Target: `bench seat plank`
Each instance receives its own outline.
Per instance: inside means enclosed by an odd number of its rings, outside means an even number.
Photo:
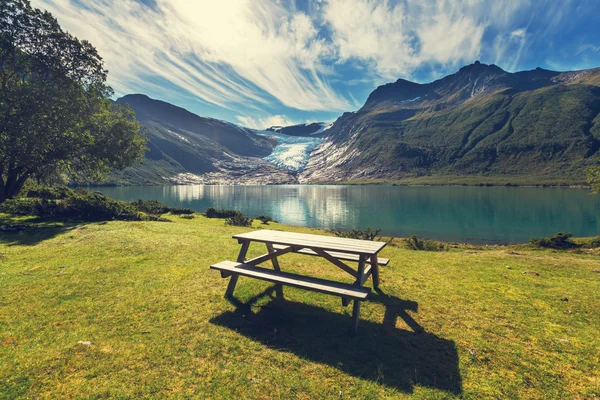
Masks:
[[[230,274],[236,274],[272,282],[333,295],[360,300],[366,299],[371,291],[371,289],[350,284],[346,284],[332,281],[272,270],[238,262],[224,261],[211,265],[209,268]]]
[[[326,252],[332,256],[341,260],[352,261],[359,262],[359,255],[355,254],[346,253],[331,251]],[[301,254],[317,256],[317,255],[313,250],[305,248],[296,252]],[[385,258],[378,257],[378,264],[386,267],[389,263],[389,259]],[[283,250],[289,247],[285,245],[274,244],[273,247],[278,250]]]

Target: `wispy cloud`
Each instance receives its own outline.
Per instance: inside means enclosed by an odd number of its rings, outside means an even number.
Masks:
[[[579,47],[576,52],[575,55],[578,55],[582,53],[587,51],[591,52],[596,53],[600,52],[600,45],[586,44],[580,46]]]
[[[217,1],[157,0],[153,8],[133,0],[96,0],[81,8],[74,0],[34,0],[34,5],[46,8],[60,18],[61,24],[79,36],[90,40],[104,57],[111,73],[111,83],[122,93],[144,85],[150,77],[159,76],[190,95],[222,107],[233,107],[243,102],[264,103],[278,101],[286,106],[303,110],[342,110],[348,107],[348,101],[333,90],[326,81],[325,68],[319,60],[327,54],[328,49],[307,15],[300,12],[292,13],[275,1],[261,0],[221,0]]]
[[[182,104],[201,104],[233,121],[260,128],[274,124],[312,119],[316,115],[331,119],[340,112],[356,109],[376,85],[399,78],[426,80],[454,72],[458,67],[478,59],[514,70],[550,59],[574,63],[573,54],[591,64],[600,58],[600,51],[589,28],[597,25],[593,17],[600,12],[600,2],[512,0],[196,0],[31,0],[34,6],[47,9],[57,16],[61,25],[79,37],[90,40],[104,58],[109,72],[109,82],[119,94],[141,92]],[[574,32],[578,32],[577,44],[567,42]]]
[[[273,126],[287,126],[299,124],[300,122],[291,119],[283,115],[271,115],[264,118],[256,118],[244,116],[237,116],[236,118],[241,124],[243,126],[254,129],[266,129]]]

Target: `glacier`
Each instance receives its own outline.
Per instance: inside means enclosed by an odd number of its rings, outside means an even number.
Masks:
[[[269,131],[254,131],[259,135],[271,138],[275,140],[277,144],[273,149],[271,154],[263,159],[276,165],[282,168],[300,172],[304,170],[308,162],[311,152],[318,144],[322,143],[323,139],[316,137],[292,136],[277,132]]]

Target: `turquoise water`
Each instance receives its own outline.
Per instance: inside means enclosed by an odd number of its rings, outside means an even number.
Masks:
[[[535,236],[545,236],[561,231],[570,232],[577,236],[594,236],[600,234],[600,196],[593,196],[583,189],[498,187],[421,187],[375,186],[270,185],[264,186],[218,186],[199,185],[193,186],[135,187],[107,187],[91,188],[113,198],[122,200],[151,199],[173,206],[189,207],[201,212],[210,207],[238,210],[249,216],[268,215],[282,223],[330,229],[334,228],[353,229],[370,227],[381,228],[384,235],[402,237],[415,234],[425,238],[472,243],[516,243],[525,242]]]

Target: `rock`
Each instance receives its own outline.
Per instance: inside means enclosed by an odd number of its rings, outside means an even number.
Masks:
[[[595,273],[600,273],[600,270],[593,270],[590,272]]]
[[[510,266],[506,266],[507,269],[512,269],[512,267]]]
[[[559,299],[564,302],[568,302],[570,300],[566,297]]]
[[[537,272],[533,271],[523,271],[522,274],[528,274],[536,276],[540,276],[541,275]]]
[[[475,349],[473,348],[471,348],[468,350],[471,355],[474,359],[477,358],[477,353]]]
[[[84,346],[89,346],[87,347],[91,346],[92,342],[90,341],[78,341],[78,344]]]

